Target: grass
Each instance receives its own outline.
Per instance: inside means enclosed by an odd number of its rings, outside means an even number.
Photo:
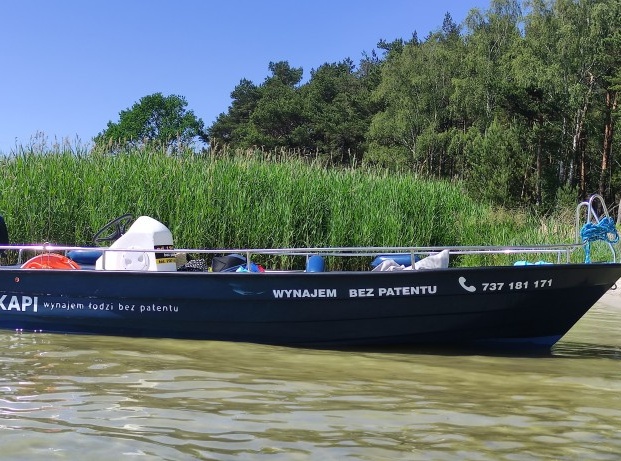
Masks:
[[[541,221],[522,212],[511,212],[494,209],[467,196],[459,183],[423,180],[412,174],[391,174],[378,170],[326,168],[322,165],[293,158],[267,159],[253,151],[224,156],[201,156],[191,153],[171,156],[158,149],[144,149],[104,155],[83,150],[50,149],[38,151],[24,151],[0,159],[0,212],[5,216],[13,242],[48,242],[72,245],[91,245],[94,232],[111,219],[128,212],[135,216],[148,215],[165,223],[171,229],[177,248],[275,247],[501,245],[572,241],[573,220],[558,224],[553,218]]]

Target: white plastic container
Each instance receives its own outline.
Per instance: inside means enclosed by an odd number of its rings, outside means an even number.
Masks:
[[[110,249],[119,251],[104,251],[103,255],[96,261],[96,269],[101,270],[155,271],[176,271],[176,262],[171,231],[165,225],[154,219],[146,216],[140,216],[132,225],[127,232],[111,245]],[[131,250],[154,250],[152,251],[133,251]]]

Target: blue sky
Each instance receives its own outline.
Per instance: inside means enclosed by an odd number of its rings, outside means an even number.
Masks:
[[[0,6],[0,55],[2,59],[0,83],[0,153],[8,154],[18,145],[29,146],[40,132],[49,144],[66,141],[86,145],[111,121],[117,122],[120,111],[129,108],[143,97],[157,92],[184,96],[190,109],[209,126],[230,104],[230,93],[243,77],[259,84],[269,75],[268,62],[285,60],[295,67],[303,67],[305,80],[312,70],[327,62],[337,62],[349,57],[357,64],[365,51],[371,53],[379,40],[409,39],[415,30],[421,40],[430,32],[440,28],[447,11],[459,25],[472,8],[487,10],[490,0],[262,0],[176,0],[6,0]]]

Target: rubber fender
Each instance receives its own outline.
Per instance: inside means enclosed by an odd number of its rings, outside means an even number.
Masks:
[[[60,269],[71,270],[80,269],[80,266],[75,262],[65,256],[54,253],[46,253],[34,257],[25,262],[21,267],[24,269]]]
[[[308,258],[306,266],[306,272],[324,272],[325,268],[325,263],[323,257],[318,255],[313,255]]]

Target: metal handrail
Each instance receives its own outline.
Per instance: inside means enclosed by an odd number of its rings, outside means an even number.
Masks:
[[[231,254],[282,256],[306,256],[315,255],[341,257],[373,257],[380,254],[407,253],[413,255],[430,255],[447,249],[451,255],[504,255],[527,254],[557,254],[559,263],[563,258],[569,261],[570,253],[583,247],[581,243],[572,243],[570,244],[556,244],[521,246],[433,246],[425,247],[399,246],[365,247],[313,247],[291,248],[215,248],[207,249],[177,248],[168,251],[180,254],[210,254],[214,255]],[[20,257],[24,252],[43,253],[49,252],[64,253],[71,251],[101,251],[105,253],[113,253],[124,252],[156,254],[161,253],[162,249],[140,248],[133,247],[129,248],[92,247],[71,246],[48,244],[27,245],[19,244],[0,245],[0,250],[18,251],[20,255],[19,262],[24,258]]]
[[[609,212],[604,199],[600,194],[594,194],[589,197],[589,199],[578,204],[576,208],[575,225],[576,244],[582,244],[581,232],[583,225],[587,223],[600,224],[603,218],[610,218]],[[613,261],[616,262],[617,258],[617,253],[615,248],[612,243],[606,242],[611,252]],[[583,208],[586,212],[584,224],[582,221],[582,216]],[[596,206],[601,206],[602,214],[598,213],[596,210]]]

